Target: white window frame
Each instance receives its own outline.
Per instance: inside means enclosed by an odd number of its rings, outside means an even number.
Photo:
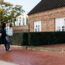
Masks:
[[[56,18],[55,21],[55,31],[65,31],[65,17],[63,18]]]
[[[15,25],[18,26],[26,26],[27,24],[27,17],[23,16],[20,16],[16,18]]]
[[[34,32],[41,32],[41,21],[35,21],[34,24]]]

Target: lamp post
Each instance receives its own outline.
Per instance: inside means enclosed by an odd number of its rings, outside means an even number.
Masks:
[[[28,40],[27,41],[29,42],[27,42],[30,47],[30,27],[29,18],[28,20]],[[28,47],[29,46],[26,46],[26,50]]]
[[[30,24],[28,22],[28,43],[30,47]]]

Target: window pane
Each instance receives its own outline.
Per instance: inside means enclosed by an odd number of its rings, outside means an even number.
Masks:
[[[38,21],[34,22],[34,31],[37,32],[41,32],[41,21]]]
[[[56,18],[55,21],[55,30],[58,31],[64,31],[65,25],[65,23],[64,25],[65,21],[64,18]]]

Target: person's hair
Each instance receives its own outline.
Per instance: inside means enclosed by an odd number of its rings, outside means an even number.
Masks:
[[[1,28],[5,28],[6,27],[6,23],[4,22],[1,23]]]
[[[10,22],[10,27],[12,27],[12,24]]]

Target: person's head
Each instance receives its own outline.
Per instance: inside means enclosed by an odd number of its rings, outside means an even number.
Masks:
[[[10,23],[6,23],[6,27],[10,26]]]
[[[10,22],[10,27],[12,27],[12,24]]]
[[[1,23],[1,28],[5,29],[4,28],[6,27],[6,23],[4,22]]]

